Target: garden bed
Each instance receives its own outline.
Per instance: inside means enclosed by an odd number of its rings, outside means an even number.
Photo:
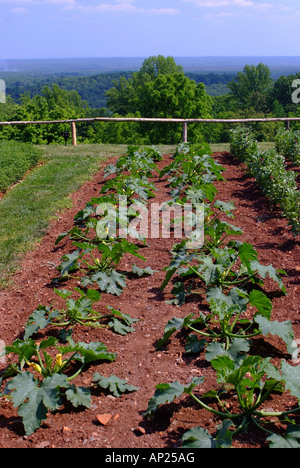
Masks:
[[[145,418],[144,414],[157,384],[176,381],[187,383],[193,377],[205,377],[205,391],[215,386],[215,372],[201,353],[196,355],[186,355],[184,345],[184,332],[177,333],[161,350],[156,351],[156,343],[162,336],[167,322],[173,318],[197,312],[199,305],[195,300],[191,300],[179,308],[164,301],[171,298],[171,284],[162,292],[160,288],[166,274],[161,269],[169,264],[174,239],[149,239],[141,252],[147,261],[125,256],[119,267],[121,271],[130,271],[133,262],[140,267],[150,266],[155,272],[152,277],[127,279],[127,286],[122,295],[118,297],[103,293],[100,308],[107,304],[139,320],[134,326],[135,332],[122,336],[115,334],[109,329],[76,328],[73,338],[77,341],[102,341],[117,357],[113,363],[101,364],[101,374],[108,376],[113,374],[139,388],[137,392],[126,394],[119,398],[99,392],[93,393],[91,408],[84,410],[69,408],[67,404],[49,417],[34,434],[26,437],[21,419],[9,401],[3,400],[0,405],[0,446],[4,448],[171,448],[180,447],[183,433],[195,426],[202,426],[212,433],[218,419],[210,413],[199,409],[185,397],[159,409],[153,418]],[[279,293],[273,299],[272,320],[291,321],[296,339],[300,337],[299,302],[300,253],[299,238],[293,238],[288,223],[260,192],[255,181],[246,175],[243,167],[228,153],[215,153],[213,157],[223,165],[226,182],[215,182],[219,191],[218,198],[225,202],[234,201],[236,208],[234,224],[243,229],[242,241],[251,243],[258,252],[260,262],[286,271],[288,275],[282,278],[287,291],[287,296]],[[52,223],[46,236],[33,252],[27,255],[14,278],[14,287],[0,292],[1,340],[8,344],[23,336],[24,326],[32,312],[40,305],[48,305],[57,300],[52,283],[63,254],[70,252],[70,245],[65,241],[55,247],[56,237],[72,228],[74,216],[91,198],[99,195],[103,182],[103,170],[72,195],[73,207]],[[289,360],[284,343],[273,335],[257,345],[265,357],[272,357],[275,361],[284,358]],[[234,447],[251,448],[265,447],[265,436],[253,428],[249,434],[240,434],[235,438]],[[158,189],[152,202],[161,203],[168,199],[167,176],[160,180],[156,174],[153,181]],[[283,396],[274,397],[271,404],[273,411],[290,408],[296,400],[287,393]],[[81,378],[83,385],[89,383],[99,366],[93,364]],[[156,163],[160,169],[171,161],[166,155],[163,161]],[[76,279],[67,288],[78,286]],[[107,415],[108,424],[103,424],[103,415]],[[265,286],[272,291],[272,284],[267,281]]]

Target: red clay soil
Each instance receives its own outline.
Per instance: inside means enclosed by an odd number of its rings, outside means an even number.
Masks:
[[[85,410],[76,410],[64,407],[54,414],[50,414],[39,430],[30,436],[25,436],[21,420],[11,403],[3,398],[0,404],[0,448],[180,448],[182,434],[192,427],[201,426],[213,433],[218,419],[207,412],[198,408],[185,397],[159,410],[153,421],[146,420],[143,415],[158,383],[177,381],[187,384],[193,376],[205,376],[204,390],[215,386],[215,375],[203,355],[185,355],[183,335],[179,333],[160,351],[155,351],[155,343],[162,337],[165,325],[173,316],[182,317],[198,310],[199,304],[192,301],[179,308],[164,302],[170,298],[170,286],[163,295],[160,289],[164,276],[163,268],[169,264],[174,239],[148,239],[148,246],[142,249],[146,262],[127,256],[120,266],[121,271],[131,270],[132,262],[142,267],[149,266],[157,272],[151,277],[127,280],[127,287],[119,298],[104,293],[97,309],[103,312],[106,305],[112,306],[140,320],[134,325],[135,332],[122,337],[109,330],[84,328],[77,327],[73,336],[76,341],[101,341],[107,345],[109,351],[117,353],[116,362],[92,366],[82,375],[80,383],[89,385],[95,372],[108,376],[114,374],[140,389],[136,392],[124,395],[119,399],[99,393],[93,395],[92,408]],[[217,182],[219,200],[233,201],[237,207],[234,223],[243,229],[244,233],[241,239],[254,245],[258,252],[260,262],[285,270],[287,274],[284,280],[288,295],[279,295],[273,299],[273,320],[283,321],[289,319],[293,324],[295,337],[300,338],[299,291],[300,254],[299,239],[293,238],[287,223],[261,194],[255,181],[246,175],[243,167],[228,153],[217,153],[213,156],[226,168],[224,176],[228,182]],[[34,251],[26,256],[14,278],[14,286],[8,290],[0,291],[0,338],[9,344],[21,336],[28,318],[39,305],[51,305],[54,300],[57,307],[61,306],[50,282],[57,276],[56,267],[60,264],[62,255],[71,251],[68,241],[55,248],[55,240],[60,233],[68,231],[73,226],[73,217],[94,196],[99,194],[104,173],[100,172],[72,196],[73,207],[59,216],[50,226],[46,235]],[[250,433],[238,435],[234,443],[235,448],[266,448],[265,436],[254,428]],[[274,336],[259,343],[259,352],[276,359],[287,358],[284,344]],[[288,393],[268,403],[275,410],[288,408],[295,403]],[[160,181],[156,175],[154,181],[158,190],[154,202],[160,203],[168,198],[166,179]],[[110,422],[106,425],[99,423],[98,415],[111,414]],[[71,290],[78,284],[68,282],[64,287]],[[165,166],[170,159],[166,156],[164,161],[159,163],[159,167]],[[266,286],[271,292],[274,284],[266,282]]]

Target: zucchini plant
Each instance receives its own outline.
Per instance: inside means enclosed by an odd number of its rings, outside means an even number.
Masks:
[[[62,397],[66,398],[74,407],[91,407],[91,394],[89,388],[77,387],[71,382],[90,364],[104,361],[113,362],[117,356],[109,352],[104,344],[100,342],[85,343],[81,342],[76,343],[71,340],[66,346],[59,346],[56,338],[50,336],[39,343],[32,339],[22,340],[17,340],[10,346],[6,346],[6,355],[14,354],[18,357],[19,362],[10,364],[2,375],[1,382],[9,378],[9,380],[0,396],[11,399],[22,420],[26,434],[29,435],[36,431],[47,417],[48,411],[57,411],[63,404]]]
[[[250,244],[246,242],[231,241],[224,247],[206,247],[207,253],[202,252],[202,248],[199,252],[189,252],[183,244],[173,252],[173,258],[168,267],[165,267],[166,272],[165,279],[162,284],[162,290],[164,290],[174,275],[181,279],[182,289],[184,281],[188,278],[195,278],[200,282],[195,284],[195,289],[190,285],[184,297],[192,292],[201,295],[210,289],[218,287],[228,291],[234,287],[245,288],[250,285],[254,285],[260,287],[264,285],[263,280],[268,276],[275,282],[284,293],[286,292],[281,275],[287,274],[282,270],[276,270],[271,264],[266,266],[259,263],[257,250]],[[172,291],[176,294],[176,289]]]
[[[154,198],[155,194],[154,193],[156,189],[153,183],[150,183],[146,177],[140,178],[135,177],[130,175],[121,174],[115,178],[108,181],[104,184],[101,190],[101,193],[105,193],[113,191],[120,196],[126,197],[129,203],[133,204],[138,202],[144,204],[151,198]]]
[[[183,329],[189,332],[186,342],[186,353],[197,353],[206,348],[206,361],[211,361],[214,357],[241,346],[247,346],[251,339],[260,336],[276,335],[285,342],[289,354],[293,354],[293,343],[295,339],[292,325],[290,321],[279,322],[271,320],[272,303],[268,297],[260,291],[252,290],[249,294],[245,291],[235,287],[226,296],[220,288],[213,288],[208,295],[209,309],[207,313],[201,312],[181,318],[173,317],[166,326],[163,337],[157,342],[157,349],[164,347],[172,335]],[[256,307],[256,311],[249,319],[248,305]]]
[[[29,339],[34,335],[47,327],[56,327],[61,328],[66,332],[76,325],[80,325],[97,328],[112,328],[117,334],[125,335],[134,331],[132,325],[138,321],[126,314],[109,306],[106,306],[107,311],[104,315],[93,309],[93,303],[97,302],[101,299],[101,295],[98,291],[89,289],[85,292],[78,288],[74,289],[81,295],[77,300],[72,298],[73,292],[65,290],[59,290],[55,289],[56,294],[65,300],[66,305],[66,309],[57,309],[53,307],[39,306],[29,318],[25,328],[24,340]]]
[[[270,358],[248,355],[232,350],[231,354],[224,354],[216,357],[210,362],[216,372],[217,388],[200,394],[200,389],[195,393],[195,388],[201,386],[205,381],[204,377],[194,378],[187,386],[177,382],[159,384],[153,396],[149,401],[146,415],[150,416],[155,414],[160,406],[172,402],[183,395],[187,395],[200,409],[204,409],[223,421],[222,425],[217,427],[217,433],[215,438],[204,428],[195,427],[183,435],[183,448],[227,448],[231,446],[235,436],[241,432],[251,433],[252,428],[261,430],[267,437],[267,441],[272,448],[287,447],[300,448],[300,427],[296,425],[294,417],[299,413],[300,387],[300,368],[289,365],[284,359],[281,363],[281,368],[273,365]],[[295,406],[288,410],[282,411],[269,410],[266,406],[274,394],[282,394],[287,390],[296,400]],[[282,434],[281,429],[282,424],[287,426],[286,434]]]
[[[96,284],[100,290],[111,294],[118,295],[122,294],[123,290],[126,286],[125,276],[116,269],[125,254],[130,254],[143,260],[146,259],[139,254],[139,247],[125,239],[118,239],[107,242],[100,243],[96,246],[89,243],[82,243],[72,242],[78,249],[70,254],[63,255],[61,264],[58,268],[62,275],[54,281],[64,281],[68,278],[75,278],[81,281],[82,288],[85,288]],[[75,273],[81,276],[74,276]]]
[[[132,175],[138,178],[143,177],[149,178],[153,177],[153,172],[156,172],[157,170],[156,162],[160,161],[164,158],[157,148],[153,146],[151,148],[135,146],[129,146],[126,153],[118,159],[117,164],[111,164],[106,167],[104,171],[104,177],[106,178],[111,175],[115,174],[117,175],[127,171]]]

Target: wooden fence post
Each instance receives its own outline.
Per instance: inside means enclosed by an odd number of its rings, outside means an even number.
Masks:
[[[183,125],[183,143],[187,143],[188,141],[187,125],[187,122],[184,122]]]
[[[71,122],[71,126],[72,138],[72,144],[73,146],[77,146],[77,137],[76,128],[76,124],[75,122]]]

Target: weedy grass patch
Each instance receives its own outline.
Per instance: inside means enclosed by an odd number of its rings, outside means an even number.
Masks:
[[[21,143],[13,141],[0,141],[0,191],[5,192],[14,184],[20,180],[28,170],[36,166],[42,157],[42,151],[31,144]]]

